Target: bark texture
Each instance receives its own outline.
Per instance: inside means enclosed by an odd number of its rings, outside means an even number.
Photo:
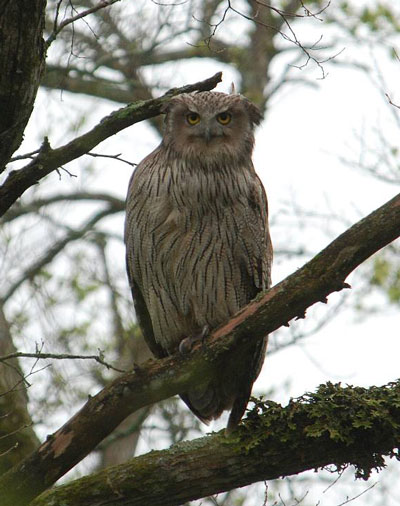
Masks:
[[[0,0],[0,69],[0,173],[3,171],[11,155],[21,144],[24,130],[32,111],[41,76],[45,65],[45,46],[42,36],[44,25],[46,0]]]
[[[3,499],[2,506],[26,505],[63,475],[92,450],[131,413],[138,409],[186,390],[220,367],[226,353],[246,348],[253,339],[259,339],[296,317],[304,317],[306,308],[320,301],[325,302],[328,294],[346,287],[345,278],[360,264],[371,255],[400,236],[400,194],[346,231],[300,269],[277,285],[259,296],[224,325],[211,334],[205,350],[200,348],[189,356],[176,355],[162,360],[148,362],[135,371],[124,375],[87,402],[79,412],[26,459],[0,478],[0,495]],[[397,409],[398,405],[393,405],[393,410]]]
[[[168,450],[152,452],[134,459],[127,463],[75,481],[70,484],[53,489],[36,499],[31,506],[140,506],[144,505],[161,506],[177,506],[192,500],[215,494],[263,480],[269,480],[331,465],[336,466],[339,470],[350,465],[355,466],[356,477],[367,479],[372,470],[384,467],[383,456],[399,457],[396,451],[400,435],[400,382],[383,387],[372,387],[368,389],[328,384],[320,386],[316,393],[308,394],[284,407],[275,403],[258,403],[238,431],[228,438],[221,432],[199,439],[174,445]]]

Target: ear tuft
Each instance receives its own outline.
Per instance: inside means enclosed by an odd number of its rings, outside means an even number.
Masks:
[[[263,118],[263,115],[259,108],[252,102],[245,97],[243,97],[243,100],[248,113],[251,121],[253,125],[259,125]]]
[[[230,88],[229,90],[229,94],[239,94],[236,91],[234,82],[231,82]]]

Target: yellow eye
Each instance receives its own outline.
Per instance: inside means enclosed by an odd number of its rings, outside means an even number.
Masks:
[[[185,117],[190,125],[195,125],[199,123],[200,121],[200,116],[198,113],[192,112]]]
[[[231,120],[232,117],[230,113],[226,112],[223,112],[217,115],[217,120],[220,124],[225,125],[229,124]]]

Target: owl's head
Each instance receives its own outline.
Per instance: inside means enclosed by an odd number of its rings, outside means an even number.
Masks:
[[[258,108],[246,98],[238,94],[228,94],[208,91],[180,95],[172,99],[164,110],[166,114],[163,145],[178,155],[188,160],[194,158],[198,160],[218,160],[222,158],[244,158],[248,159],[251,155],[254,143],[254,127],[260,123],[262,116]]]

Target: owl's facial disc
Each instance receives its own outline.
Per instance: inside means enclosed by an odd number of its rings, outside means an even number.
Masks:
[[[226,136],[226,126],[231,122],[232,116],[229,112],[225,111],[215,115],[206,115],[208,114],[201,115],[194,111],[190,111],[186,116],[186,121],[190,128],[189,134],[192,138],[201,140],[208,144],[214,139]]]

